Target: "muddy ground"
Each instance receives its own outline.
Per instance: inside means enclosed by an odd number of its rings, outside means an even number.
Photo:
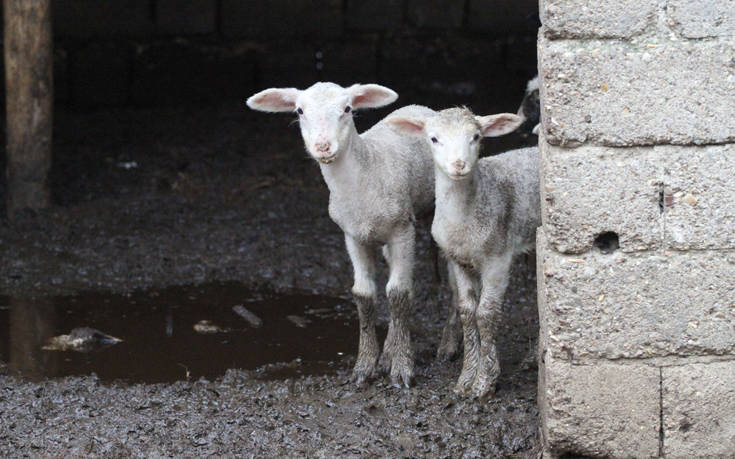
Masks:
[[[348,299],[351,271],[340,230],[327,216],[327,191],[317,167],[304,152],[297,126],[288,117],[251,113],[237,105],[216,108],[127,110],[57,114],[54,165],[51,173],[54,207],[39,214],[28,213],[0,225],[0,294],[20,301],[89,291],[122,293],[149,289],[226,281],[241,283],[251,289],[273,292],[306,292]],[[392,388],[385,378],[361,389],[347,382],[358,336],[355,328],[353,348],[336,370],[326,374],[274,380],[264,369],[230,369],[223,377],[154,384],[100,381],[95,375],[31,380],[16,375],[0,355],[0,444],[1,456],[110,455],[238,455],[250,457],[343,456],[536,457],[537,427],[535,346],[538,332],[533,265],[526,259],[516,265],[506,304],[499,349],[502,357],[502,374],[497,395],[486,404],[456,398],[450,389],[460,370],[460,362],[437,362],[434,358],[446,312],[447,292],[436,280],[427,227],[419,233],[416,308],[412,328],[417,358],[417,380],[411,389]],[[521,141],[513,137],[488,143],[488,149],[497,150]],[[358,120],[365,126],[383,112]],[[384,304],[380,321],[384,332],[386,321]]]

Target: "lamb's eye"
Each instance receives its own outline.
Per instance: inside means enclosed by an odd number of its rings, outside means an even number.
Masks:
[[[438,143],[438,139],[435,137],[431,137],[431,139],[429,139],[433,142],[431,143]]]
[[[350,113],[352,109],[351,108],[350,106],[346,106],[344,110],[345,113]]]
[[[473,137],[473,141],[475,141],[479,140],[480,136],[479,134],[475,134]]]
[[[302,108],[298,107],[300,108],[296,108],[298,109],[296,110],[299,115],[302,115],[303,113],[303,112]]]

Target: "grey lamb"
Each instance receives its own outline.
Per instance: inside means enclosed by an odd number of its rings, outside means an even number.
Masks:
[[[479,159],[480,139],[484,136],[496,136],[513,131],[523,122],[523,118],[513,114],[502,114],[479,117],[466,108],[452,108],[428,116],[392,115],[387,120],[396,130],[414,138],[426,139],[430,142],[434,161],[436,205],[432,235],[450,262],[450,269],[455,279],[464,337],[464,358],[462,371],[455,388],[458,393],[483,399],[494,393],[500,370],[495,341],[502,310],[503,297],[508,284],[512,258],[516,255],[534,249],[536,229],[540,224],[539,171],[538,147],[533,147],[510,151],[496,156]]]

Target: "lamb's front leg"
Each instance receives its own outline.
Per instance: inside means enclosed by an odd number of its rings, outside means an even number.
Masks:
[[[480,349],[480,344],[476,318],[477,300],[476,286],[470,272],[451,260],[449,266],[455,276],[458,299],[457,303],[462,324],[463,330],[464,355],[462,369],[456,385],[454,391],[461,395],[470,395],[478,368],[478,361]]]
[[[415,243],[415,230],[412,224],[394,234],[388,244],[388,249],[385,253],[389,260],[388,264],[390,272],[386,290],[389,304],[390,316],[389,332],[384,347],[384,356],[380,365],[386,368],[390,367],[391,380],[395,383],[401,383],[407,387],[411,384],[414,374],[414,365],[409,326],[410,317],[413,310],[413,274]]]
[[[358,311],[360,332],[359,333],[359,343],[357,359],[353,370],[352,381],[359,385],[374,377],[379,353],[379,348],[376,333],[376,314],[377,294],[375,278],[375,268],[376,262],[374,252],[369,246],[362,244],[346,234],[346,245],[354,270],[354,283],[352,291]]]
[[[480,336],[480,350],[478,370],[472,388],[473,395],[481,400],[484,400],[495,393],[495,388],[500,372],[500,364],[496,346],[497,331],[502,318],[502,304],[508,283],[512,257],[508,255],[494,258],[484,267],[482,277],[482,292],[477,312],[477,323]]]

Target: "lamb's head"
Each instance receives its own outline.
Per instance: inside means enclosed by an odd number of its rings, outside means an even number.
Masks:
[[[518,128],[523,121],[518,115],[506,113],[484,116],[476,116],[468,109],[463,107],[443,110],[430,117],[422,118],[399,116],[391,116],[386,121],[393,125],[396,130],[407,135],[422,136],[429,140],[435,164],[445,174],[453,180],[461,180],[469,176],[478,160],[480,151],[480,142],[482,137],[494,137],[509,133]]]
[[[329,164],[349,148],[350,136],[357,135],[352,117],[354,110],[366,108],[375,108],[387,105],[395,101],[398,96],[394,91],[376,84],[358,84],[345,88],[333,83],[319,82],[304,90],[293,88],[273,88],[262,91],[250,97],[246,103],[252,109],[269,112],[293,112],[297,114],[303,139],[307,150],[318,162]]]

